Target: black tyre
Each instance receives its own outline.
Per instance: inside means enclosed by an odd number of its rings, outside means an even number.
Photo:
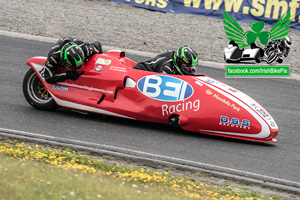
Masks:
[[[264,53],[263,49],[260,48],[255,57],[255,59],[256,63],[260,63],[263,57]]]
[[[282,63],[283,61],[283,59],[282,58],[278,58],[277,61],[278,63]]]
[[[279,56],[277,52],[273,51],[270,51],[267,57],[267,63],[269,64],[277,60]]]
[[[41,81],[32,68],[30,68],[27,72],[23,80],[23,92],[25,97],[29,104],[38,109],[43,110],[53,110],[59,108],[59,107],[53,99]]]

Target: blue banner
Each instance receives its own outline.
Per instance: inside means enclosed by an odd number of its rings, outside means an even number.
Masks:
[[[223,19],[223,12],[225,11],[231,15],[235,20],[241,22],[245,22],[264,21],[268,25],[272,26],[279,20],[281,16],[290,11],[291,16],[290,18],[291,22],[290,27],[300,31],[300,0],[109,0],[111,1],[123,3],[152,10],[164,12],[175,13],[173,14],[180,13],[199,15]]]

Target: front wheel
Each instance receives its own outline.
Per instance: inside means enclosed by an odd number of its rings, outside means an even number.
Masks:
[[[267,59],[267,63],[270,64],[278,59],[279,56],[277,52],[273,51],[271,51],[268,55]]]
[[[23,92],[25,97],[29,104],[38,109],[43,110],[53,110],[58,108],[59,107],[53,99],[48,91],[40,80],[39,78],[32,68],[30,68],[27,72],[23,80]]]

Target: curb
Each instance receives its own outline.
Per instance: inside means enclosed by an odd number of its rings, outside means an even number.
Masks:
[[[164,156],[149,153],[110,146],[92,143],[66,139],[32,133],[8,129],[0,128],[0,136],[17,139],[44,144],[51,145],[68,147],[73,149],[92,153],[98,155],[107,155],[120,158],[133,160],[139,162],[144,162],[149,163],[153,166],[162,166],[172,167],[176,169],[187,171],[198,172],[209,174],[226,179],[230,179],[247,182],[267,187],[275,188],[284,191],[300,194],[300,183],[253,173],[222,167],[196,162]]]

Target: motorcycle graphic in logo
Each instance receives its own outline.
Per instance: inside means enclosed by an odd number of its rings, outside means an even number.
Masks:
[[[287,57],[292,43],[292,39],[288,36],[288,32],[290,28],[289,24],[291,23],[290,16],[290,11],[281,17],[277,23],[273,27],[270,31],[262,31],[264,27],[264,23],[263,21],[251,23],[251,31],[244,31],[241,27],[230,14],[227,14],[224,10],[223,19],[225,32],[229,40],[229,44],[227,48],[224,49],[224,58],[225,62],[229,63],[233,63],[245,61],[250,60],[255,60],[256,63],[265,62],[268,64],[275,62],[282,63],[284,57]],[[244,48],[249,46],[251,48]]]

